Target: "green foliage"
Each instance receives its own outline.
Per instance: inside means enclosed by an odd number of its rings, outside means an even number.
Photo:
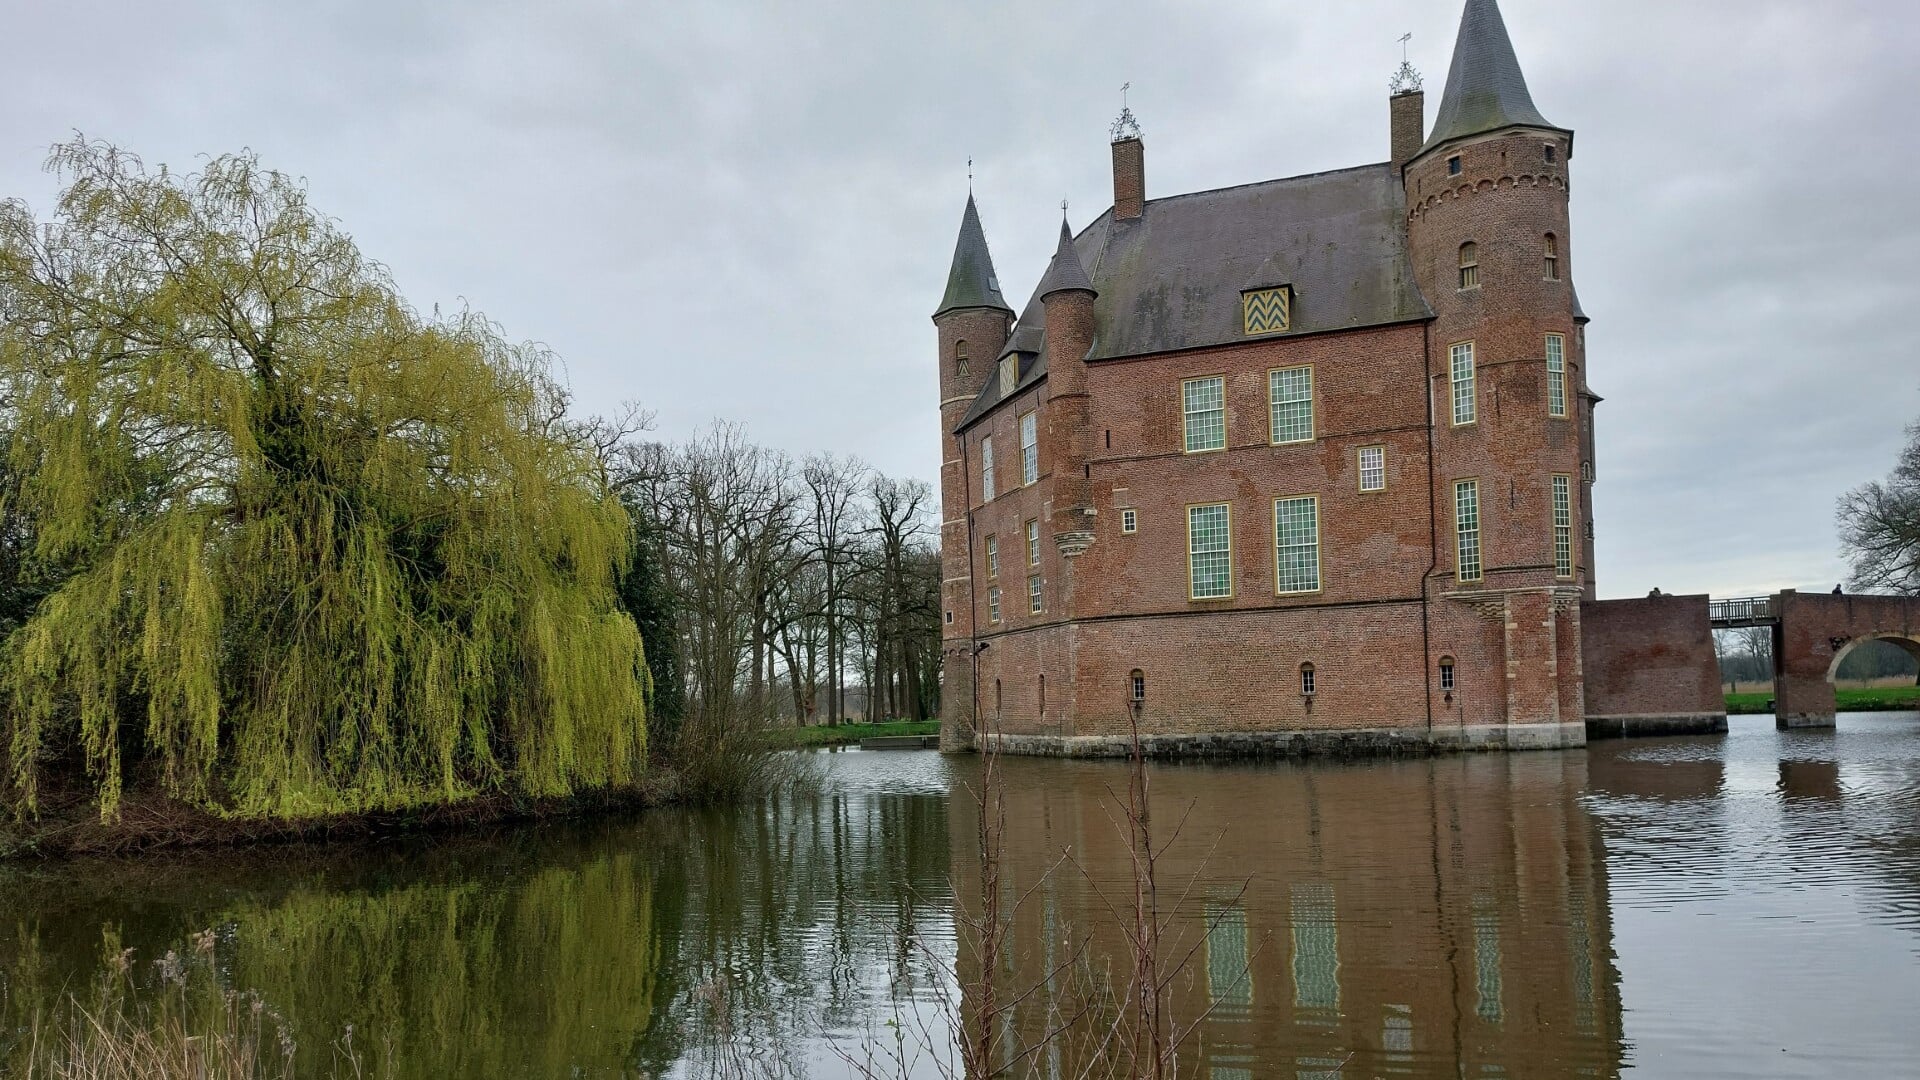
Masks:
[[[293,817],[402,808],[490,793],[545,797],[635,780],[644,765],[646,665],[639,633],[615,602],[615,572],[628,555],[628,519],[563,419],[565,402],[538,347],[510,344],[477,315],[427,320],[407,308],[386,276],[329,220],[309,208],[302,186],[245,155],[215,158],[193,176],[150,171],[110,146],[78,141],[56,149],[49,166],[66,182],[55,219],[41,225],[18,202],[0,205],[0,380],[20,511],[32,521],[32,556],[71,572],[0,649],[13,802],[31,813],[47,772],[80,761],[104,817],[114,814],[128,769],[143,766],[173,795],[230,815]]]
[[[922,721],[895,721],[891,722],[771,728],[765,735],[770,745],[804,747],[855,744],[865,739],[898,736],[938,736],[940,723],[937,719]]]
[[[678,624],[681,601],[669,573],[665,535],[648,507],[638,497],[625,500],[632,526],[630,554],[618,584],[619,605],[636,623],[644,644],[653,691],[648,709],[648,741],[652,747],[665,748],[675,745],[686,710],[685,666],[679,649]]]

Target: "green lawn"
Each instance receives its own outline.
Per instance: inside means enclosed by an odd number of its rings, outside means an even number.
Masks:
[[[768,732],[769,741],[781,746],[804,747],[850,744],[869,738],[888,736],[921,736],[938,734],[940,724],[936,719],[922,722],[904,721],[876,723],[849,723],[836,726],[821,725],[791,728],[777,728]]]
[[[1850,689],[1836,688],[1836,709],[1843,711],[1920,710],[1920,686]],[[1771,691],[1725,694],[1727,711],[1731,714],[1762,714],[1770,712],[1769,702],[1774,696]]]

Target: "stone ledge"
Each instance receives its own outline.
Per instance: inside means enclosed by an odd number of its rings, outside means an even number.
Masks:
[[[1633,714],[1588,716],[1585,721],[1587,739],[1623,738],[1678,735],[1723,734],[1729,730],[1726,713],[1670,713],[1666,714]]]
[[[1776,728],[1780,730],[1831,728],[1836,727],[1836,713],[1776,713]]]
[[[1352,757],[1421,755],[1466,750],[1524,750],[1580,747],[1586,745],[1586,727],[1579,723],[1546,723],[1503,725],[1437,726],[1430,730],[1422,725],[1390,728],[1163,734],[1142,735],[1142,750],[1147,756],[1159,758]],[[1125,757],[1130,753],[1129,740],[1118,736],[1060,736],[1000,734],[987,736],[998,751],[1009,754],[1063,757]]]

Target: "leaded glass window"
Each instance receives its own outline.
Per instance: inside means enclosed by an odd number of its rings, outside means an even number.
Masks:
[[[1276,500],[1274,507],[1276,550],[1276,592],[1281,594],[1319,591],[1320,585],[1320,555],[1318,537],[1317,496],[1302,496]]]
[[[1459,581],[1478,581],[1482,575],[1477,480],[1465,480],[1454,483],[1454,501],[1456,524],[1456,576]]]
[[[1360,492],[1375,492],[1384,490],[1386,486],[1385,467],[1385,446],[1380,446],[1359,447],[1358,454],[1359,488]]]
[[[1228,503],[1192,506],[1188,510],[1188,538],[1190,581],[1190,597],[1194,599],[1214,599],[1230,597],[1232,593],[1230,515]]]
[[[1548,396],[1549,416],[1563,418],[1567,415],[1564,346],[1564,336],[1559,334],[1548,334],[1545,338],[1545,347],[1548,381]]]
[[[1556,577],[1567,578],[1573,577],[1571,487],[1571,477],[1564,474],[1554,474],[1551,478],[1552,515],[1555,565]]]
[[[1224,422],[1224,376],[1186,380],[1182,384],[1182,396],[1184,423],[1184,450],[1189,453],[1224,449],[1226,444]]]
[[[1476,378],[1474,348],[1473,342],[1461,342],[1450,347],[1451,423],[1456,426],[1474,423],[1477,418]]]
[[[1270,441],[1276,444],[1310,441],[1314,438],[1313,371],[1311,365],[1270,371],[1269,376],[1270,408]]]
[[[1021,455],[1022,485],[1031,485],[1037,481],[1038,470],[1037,445],[1037,422],[1035,413],[1029,412],[1020,417],[1019,423]]]

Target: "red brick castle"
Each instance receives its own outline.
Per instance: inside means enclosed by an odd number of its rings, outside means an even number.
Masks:
[[[960,749],[992,736],[1007,750],[1042,753],[1116,753],[1133,718],[1158,753],[1581,746],[1590,712],[1583,658],[1583,616],[1676,642],[1688,659],[1650,684],[1619,690],[1619,712],[1705,720],[1720,712],[1704,614],[1637,600],[1629,613],[1593,604],[1593,415],[1567,208],[1573,131],[1548,122],[1532,101],[1495,0],[1468,0],[1433,132],[1424,133],[1424,94],[1408,79],[1390,99],[1390,162],[1149,200],[1142,139],[1127,113],[1112,131],[1114,206],[1076,235],[1066,227],[1041,282],[1017,318],[1000,291],[977,210],[969,197],[937,325],[943,446],[943,745]]]

